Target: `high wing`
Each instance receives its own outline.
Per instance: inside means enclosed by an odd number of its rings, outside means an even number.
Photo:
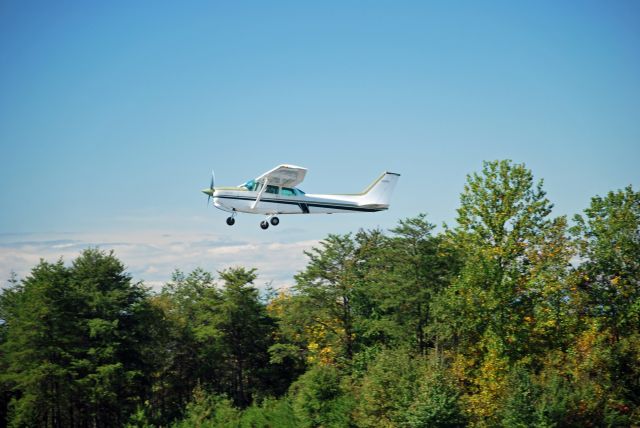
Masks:
[[[281,187],[288,187],[292,188],[298,185],[304,180],[307,170],[308,169],[292,165],[283,164],[263,174],[255,179],[256,182],[266,182],[270,185]]]
[[[260,191],[251,207],[252,210],[256,208],[260,200],[268,185],[283,187],[294,187],[303,181],[307,171],[307,169],[292,165],[282,164],[256,178],[255,181],[263,184],[262,188]]]

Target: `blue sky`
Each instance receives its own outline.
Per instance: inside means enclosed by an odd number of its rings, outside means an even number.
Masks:
[[[329,234],[376,227],[390,228],[399,220],[426,211],[432,223],[452,223],[466,174],[479,170],[483,160],[508,158],[526,164],[544,183],[557,215],[572,215],[587,207],[592,196],[629,185],[640,188],[640,6],[637,1],[435,2],[37,2],[5,1],[0,4],[0,213],[0,281],[13,269],[23,275],[40,257],[69,259],[90,244],[115,249],[137,278],[159,285],[174,266],[187,270],[200,264],[212,271],[235,263],[259,267],[262,280],[285,284],[305,262],[301,251]],[[212,167],[220,184],[238,184],[283,162],[310,168],[302,188],[308,192],[358,192],[385,169],[403,174],[388,213],[283,218],[281,225],[264,232],[258,228],[259,217],[244,215],[232,229],[224,224],[225,213],[208,208],[201,189],[207,186]]]

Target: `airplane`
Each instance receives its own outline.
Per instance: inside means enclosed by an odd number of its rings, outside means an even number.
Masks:
[[[374,212],[388,209],[391,196],[400,174],[385,172],[359,194],[307,194],[297,187],[304,179],[308,169],[294,165],[282,164],[238,186],[228,187],[214,187],[215,177],[213,171],[209,188],[202,190],[208,197],[208,202],[212,199],[215,207],[231,214],[225,221],[230,226],[235,225],[235,217],[238,212],[266,215],[265,219],[260,222],[260,227],[265,230],[271,225],[276,226],[281,222],[277,216],[287,214],[326,214],[352,212]]]

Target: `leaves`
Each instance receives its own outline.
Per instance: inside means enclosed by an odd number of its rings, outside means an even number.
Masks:
[[[330,235],[307,253],[308,262],[291,289],[259,294],[255,269],[233,268],[213,274],[201,268],[185,273],[177,269],[159,293],[152,293],[133,280],[112,252],[88,249],[70,264],[40,261],[25,280],[12,277],[0,296],[0,404],[10,412],[7,421],[12,426],[222,426],[336,426],[640,426],[640,194],[630,187],[593,198],[589,207],[570,224],[565,217],[553,217],[542,183],[524,165],[505,160],[484,163],[481,170],[469,175],[461,196],[456,224],[439,232],[424,214],[400,220],[390,231],[363,230],[343,235]]]
[[[121,263],[110,253],[90,249],[83,252],[70,267],[65,267],[61,260],[54,264],[41,261],[21,284],[4,295],[1,303],[8,328],[6,339],[2,345],[2,356],[8,367],[3,377],[17,393],[12,401],[13,419],[28,425],[71,425],[94,424],[102,427],[106,420],[123,421],[130,410],[132,401],[140,399],[144,393],[144,379],[152,368],[145,358],[145,347],[153,343],[153,336],[139,327],[138,322],[147,316],[146,291],[138,284],[132,284]],[[78,401],[77,396],[85,397],[83,401]]]

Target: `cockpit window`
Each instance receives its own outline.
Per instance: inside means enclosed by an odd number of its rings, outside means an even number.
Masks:
[[[296,196],[306,194],[302,190],[295,188],[287,188],[285,187],[279,188],[276,186],[268,185],[265,191],[266,193],[277,194],[279,193],[284,196]],[[263,184],[262,182],[257,182],[253,179],[244,183],[241,187],[243,187],[250,191],[254,191],[258,192],[262,188]]]
[[[256,181],[252,179],[252,180],[247,181],[242,187],[244,187],[248,189],[250,191],[256,190]]]

